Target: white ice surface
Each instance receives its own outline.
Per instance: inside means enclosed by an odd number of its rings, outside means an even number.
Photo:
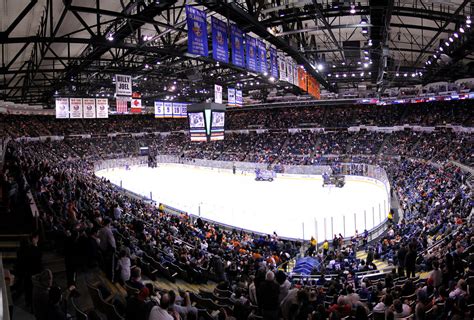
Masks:
[[[347,177],[344,188],[322,187],[322,176],[305,177],[296,175],[275,178],[273,182],[256,182],[253,175],[233,174],[229,171],[172,164],[160,164],[158,168],[151,168],[140,166],[132,167],[130,171],[123,168],[109,169],[98,171],[97,175],[108,179],[112,182],[136,193],[149,197],[151,191],[153,200],[211,220],[240,228],[266,233],[275,232],[281,236],[299,239],[303,238],[308,239],[313,236],[317,227],[317,241],[323,241],[326,237],[332,239],[333,234],[340,233],[346,236],[352,236],[357,228],[360,234],[365,228],[370,229],[385,219],[388,208],[387,194],[383,186],[354,177]]]

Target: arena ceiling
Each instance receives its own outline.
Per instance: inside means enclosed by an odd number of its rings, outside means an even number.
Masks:
[[[271,89],[277,88],[279,94],[300,93],[298,88],[276,82],[231,65],[217,64],[210,58],[192,56],[187,53],[187,42],[185,4],[194,5],[208,13],[208,20],[212,16],[235,22],[246,32],[265,40],[292,57],[316,77],[324,88],[334,92],[363,85],[380,92],[385,88],[470,77],[474,74],[473,33],[469,23],[474,4],[472,0],[425,1],[405,0],[335,1],[299,0],[184,1],[168,0],[117,0],[111,1],[89,0],[0,0],[0,41],[2,45],[0,73],[0,98],[17,102],[32,103],[51,103],[53,95],[114,95],[114,74],[120,73],[133,74],[138,90],[147,98],[171,97],[177,100],[202,100],[211,96],[214,83],[238,85],[258,99],[264,100]]]

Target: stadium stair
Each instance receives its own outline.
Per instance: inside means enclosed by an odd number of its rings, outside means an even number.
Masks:
[[[17,258],[17,252],[20,247],[20,244],[23,239],[27,239],[29,236],[29,234],[0,234],[0,251],[3,260],[4,268],[8,269],[12,269],[16,262]]]

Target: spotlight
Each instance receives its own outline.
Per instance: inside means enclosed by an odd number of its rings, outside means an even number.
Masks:
[[[454,41],[452,37],[449,37],[449,41],[452,42]]]
[[[148,63],[147,65],[146,63],[144,67],[146,68],[144,69],[146,69],[150,68],[149,67]]]
[[[109,41],[113,41],[114,39],[113,35],[111,34],[110,33],[107,37],[108,42]]]
[[[269,80],[272,82],[276,81],[274,80],[276,79],[272,76],[270,76]]]
[[[460,27],[459,29],[460,33],[464,33],[465,32],[464,28]]]
[[[351,14],[355,14],[356,13],[355,6],[353,3],[351,6],[350,12]]]
[[[336,74],[335,77],[338,78],[339,78],[339,74]]]
[[[263,74],[264,76],[268,76],[268,72],[265,71]]]
[[[433,58],[437,59],[437,55],[435,54],[433,54]]]
[[[399,73],[396,73],[396,77],[399,77]]]
[[[344,78],[348,76],[347,75],[345,72],[343,75]]]
[[[444,50],[441,46],[439,49],[442,53]]]
[[[355,74],[353,73],[350,75],[353,77],[355,77]]]
[[[471,20],[470,16],[468,16],[466,22],[466,24],[470,25],[472,21]]]
[[[405,72],[404,77],[407,77],[409,75],[406,73]]]
[[[365,63],[363,64],[364,68],[368,68],[369,64],[367,63]]]
[[[459,38],[459,35],[456,33],[455,33],[452,35],[456,38]]]
[[[362,78],[364,76],[364,72],[361,72],[360,75]]]
[[[321,71],[325,68],[324,67],[322,64],[318,64],[317,66],[317,70],[320,71]]]
[[[448,41],[447,42],[446,40],[445,44],[448,48],[450,44]]]
[[[414,73],[413,72],[411,76],[414,77],[417,75]]]
[[[330,73],[326,76],[331,77],[331,74]]]

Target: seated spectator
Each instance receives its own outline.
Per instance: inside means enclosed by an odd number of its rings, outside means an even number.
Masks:
[[[391,309],[396,319],[408,317],[411,313],[411,307],[404,303],[399,299],[395,299],[393,303],[393,307]]]
[[[153,306],[150,312],[150,314],[148,320],[174,320],[173,316],[167,311],[170,306],[170,300],[169,296],[166,292],[165,294],[161,296],[160,302],[159,305]],[[179,315],[176,317],[179,318]]]
[[[141,268],[139,267],[133,267],[135,268],[131,269],[131,273],[130,280],[126,282],[127,285],[138,290],[140,290],[145,287],[144,283],[142,282],[141,275]]]

